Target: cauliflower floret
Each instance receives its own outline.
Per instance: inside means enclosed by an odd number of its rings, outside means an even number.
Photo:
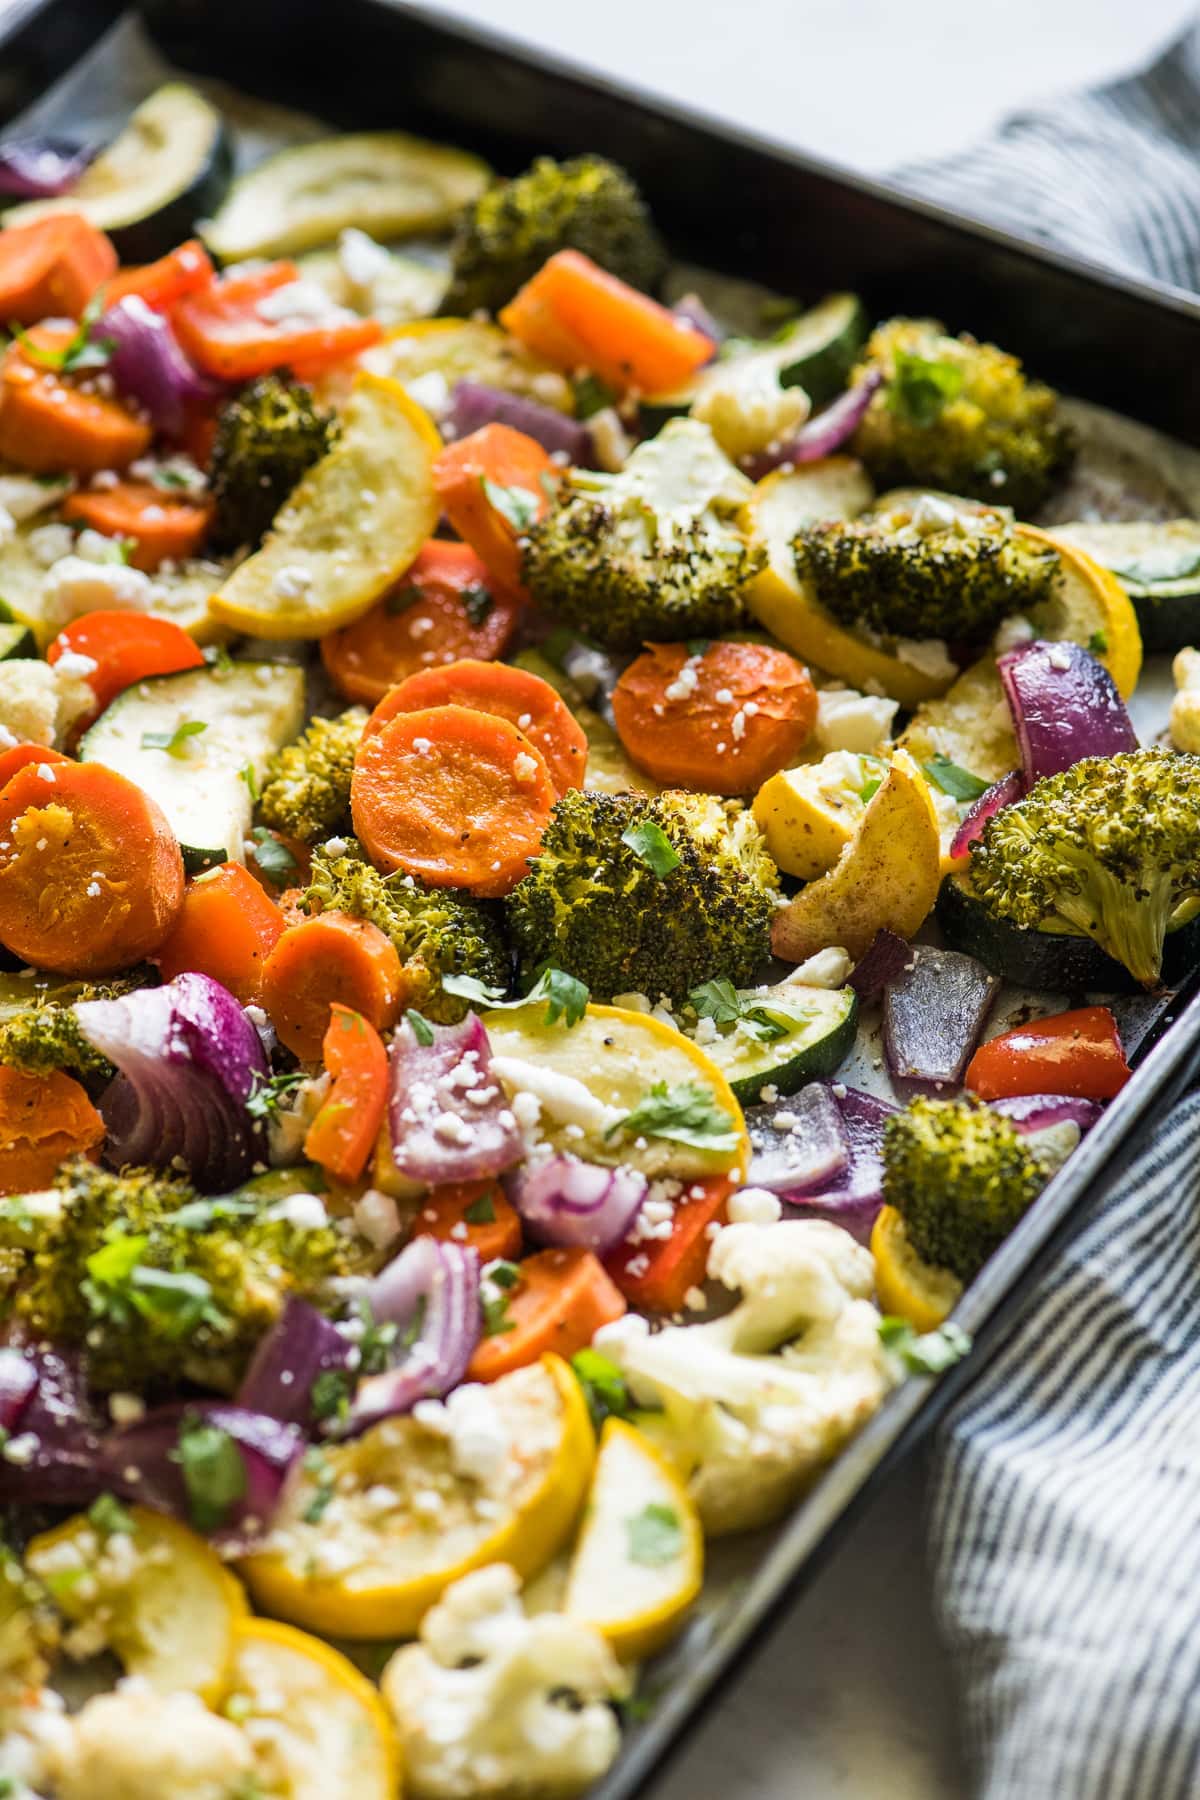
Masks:
[[[0,1794],[12,1795],[13,1800],[35,1800],[38,1793],[52,1782],[61,1754],[70,1741],[72,1723],[67,1719],[61,1696],[49,1688],[27,1688],[0,1699]]]
[[[743,1294],[739,1303],[717,1320],[604,1342],[605,1354],[619,1365],[639,1402],[663,1409],[643,1422],[686,1480],[709,1534],[748,1529],[767,1523],[783,1510],[798,1490],[875,1411],[891,1385],[892,1375],[878,1339],[879,1315],[871,1299],[875,1274],[871,1255],[841,1228],[820,1220],[730,1224],[716,1237],[708,1262],[708,1276]]]
[[[1176,750],[1200,754],[1200,652],[1193,648],[1184,648],[1179,651],[1173,662],[1173,673],[1177,691],[1171,706],[1169,726],[1171,742]]]
[[[782,387],[780,379],[779,352],[774,348],[721,361],[702,380],[701,389],[691,408],[691,416],[708,425],[721,449],[732,459],[744,458],[784,443],[807,420],[812,406],[808,395],[801,386]]]
[[[0,745],[12,742],[28,742],[52,746],[61,745],[75,721],[94,708],[94,694],[81,676],[32,658],[15,658],[0,663]]]
[[[73,1719],[73,1731],[56,1758],[55,1800],[164,1800],[237,1800],[248,1791],[255,1760],[248,1742],[237,1726],[209,1711],[196,1695],[189,1693],[159,1694],[140,1684],[124,1683],[117,1691],[91,1699]]]
[[[607,1645],[595,1630],[553,1612],[527,1617],[521,1603],[518,1576],[509,1565],[495,1564],[475,1571],[450,1586],[422,1622],[419,1642],[400,1649],[385,1668],[381,1686],[400,1733],[407,1788],[413,1800],[564,1800],[583,1791],[610,1766],[619,1745],[619,1728],[607,1701],[627,1693],[628,1681]]]

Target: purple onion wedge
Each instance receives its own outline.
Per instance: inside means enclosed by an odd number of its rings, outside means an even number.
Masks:
[[[776,1104],[747,1108],[744,1115],[753,1150],[745,1184],[788,1195],[825,1189],[843,1177],[850,1163],[850,1141],[838,1104],[827,1084],[813,1082]]]
[[[288,1479],[306,1445],[300,1428],[227,1401],[201,1400],[175,1403],[148,1411],[139,1422],[107,1434],[102,1450],[103,1486],[129,1499],[184,1520],[227,1551],[249,1551],[269,1528]],[[194,1472],[202,1454],[220,1467],[220,1486],[206,1482]],[[196,1445],[191,1463],[186,1450],[188,1438]],[[208,1433],[198,1444],[193,1434]]]
[[[15,1439],[22,1451],[0,1460],[0,1501],[27,1504],[85,1505],[108,1486],[101,1445],[102,1422],[89,1397],[85,1366],[80,1354],[41,1343],[11,1345],[36,1371],[37,1383],[21,1407]]]
[[[502,1086],[491,1074],[491,1054],[486,1031],[476,1013],[469,1013],[458,1026],[431,1026],[432,1042],[422,1043],[406,1020],[395,1032],[391,1053],[391,1085],[388,1114],[394,1161],[400,1172],[413,1180],[435,1185],[494,1176],[513,1166],[522,1157],[522,1140]]]
[[[860,1242],[867,1243],[883,1199],[883,1171],[882,1146],[885,1123],[898,1108],[868,1093],[833,1082],[829,1089],[836,1100],[849,1144],[849,1162],[840,1176],[818,1189],[782,1193],[779,1198],[808,1217],[824,1218],[843,1227]]]
[[[533,1164],[527,1163],[506,1177],[505,1185],[510,1200],[534,1239],[540,1243],[558,1247],[581,1246],[602,1254],[624,1239],[640,1209],[648,1187],[644,1176],[630,1167],[593,1165],[568,1155],[553,1155]]]
[[[366,1296],[374,1323],[395,1326],[404,1349],[395,1366],[361,1381],[352,1401],[349,1416],[339,1433],[357,1433],[385,1418],[409,1411],[422,1398],[441,1398],[461,1381],[481,1333],[480,1266],[476,1251],[423,1235],[413,1240],[371,1283]]]
[[[1092,1128],[1104,1111],[1100,1102],[1080,1097],[1043,1094],[1003,1098],[989,1102],[992,1110],[1005,1114],[1023,1134],[1033,1134],[1067,1123],[1076,1124],[1083,1135]]]
[[[910,959],[910,946],[904,938],[885,927],[878,930],[872,942],[849,976],[848,985],[853,988],[860,1001],[869,1002],[877,999],[889,982],[897,978]]]
[[[1026,790],[1026,782],[1021,772],[1013,771],[998,780],[973,802],[958,828],[951,842],[950,855],[956,859],[967,855],[973,843],[980,838],[987,823],[999,811],[1021,798]]]
[[[178,344],[169,320],[136,295],[128,295],[101,316],[92,330],[92,341],[111,345],[107,369],[119,391],[143,407],[156,427],[171,437],[178,437],[185,426],[188,406],[192,403],[209,404],[221,391],[220,386],[194,368]]]
[[[454,387],[447,421],[455,437],[465,437],[491,423],[501,423],[521,432],[538,443],[549,453],[562,453],[573,467],[594,467],[594,447],[590,433],[585,426],[563,413],[520,395],[470,380],[460,380]]]
[[[13,1346],[0,1347],[0,1431],[10,1436],[19,1429],[21,1419],[39,1386],[40,1371],[33,1354]]]
[[[869,369],[857,383],[821,412],[809,420],[790,438],[773,450],[763,452],[743,460],[742,467],[752,480],[759,480],[776,468],[811,463],[832,455],[853,436],[862,420],[882,379],[879,369]]]
[[[1088,756],[1109,756],[1138,748],[1137,738],[1122,699],[1106,667],[1085,649],[1074,643],[1036,641],[1000,655],[996,664],[1012,716],[1026,784],[1063,771]]]
[[[1001,983],[975,959],[959,952],[923,945],[913,945],[906,966],[888,984],[884,992],[883,1035],[889,1073],[896,1079],[939,1089],[959,1086]]]
[[[55,198],[70,192],[97,153],[95,149],[83,148],[60,139],[29,137],[8,139],[0,142],[0,194],[30,199]]]
[[[236,1395],[237,1404],[247,1410],[308,1428],[314,1417],[314,1386],[322,1374],[349,1374],[353,1354],[351,1342],[333,1323],[309,1303],[292,1294],[288,1299],[275,1325],[261,1338]]]

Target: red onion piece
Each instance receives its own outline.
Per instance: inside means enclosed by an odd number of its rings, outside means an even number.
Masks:
[[[1075,643],[1037,641],[1006,652],[997,658],[997,667],[1009,706],[1027,784],[1068,769],[1087,756],[1108,756],[1138,748],[1137,739],[1123,701],[1107,669],[1089,652]]]
[[[12,1346],[0,1347],[0,1430],[11,1435],[17,1430],[21,1418],[38,1387],[40,1379],[39,1369],[32,1354]]]
[[[433,1042],[420,1044],[407,1020],[397,1030],[392,1041],[389,1125],[395,1162],[400,1172],[414,1180],[434,1185],[493,1176],[514,1165],[522,1157],[522,1141],[502,1085],[490,1075],[491,1055],[486,1030],[476,1013],[469,1013],[458,1026],[432,1026]]]
[[[789,1195],[822,1190],[843,1176],[850,1162],[850,1143],[840,1109],[828,1085],[815,1081],[777,1103],[746,1108],[744,1115],[752,1146],[752,1156],[745,1184]]]
[[[58,139],[28,137],[0,141],[0,193],[30,199],[58,197],[69,192],[97,153],[95,149],[82,148]]]
[[[476,1251],[421,1235],[412,1241],[369,1285],[368,1300],[373,1320],[398,1326],[402,1338],[416,1327],[415,1337],[395,1367],[360,1382],[345,1425],[337,1427],[339,1434],[354,1434],[391,1415],[409,1412],[420,1399],[442,1397],[461,1381],[481,1333],[480,1266]]]
[[[861,1001],[868,1002],[877,998],[889,982],[898,976],[910,959],[910,947],[906,940],[887,928],[879,928],[872,942],[849,976],[847,985],[851,986]]]
[[[940,1088],[959,1085],[1001,983],[972,957],[958,952],[923,945],[911,947],[907,966],[887,986],[884,993],[883,1036],[889,1071],[894,1078]]]
[[[544,1244],[561,1247],[581,1246],[602,1254],[623,1239],[633,1223],[647,1193],[646,1178],[630,1167],[610,1167],[588,1163],[568,1155],[555,1155],[532,1165],[527,1163],[505,1178],[506,1191],[533,1238]]]
[[[838,1106],[849,1144],[849,1163],[841,1175],[819,1191],[780,1194],[781,1199],[807,1216],[826,1219],[843,1227],[860,1242],[868,1244],[874,1221],[883,1202],[882,1139],[887,1118],[898,1108],[864,1091],[833,1083],[828,1085]]]
[[[293,1295],[288,1298],[278,1320],[260,1341],[237,1392],[236,1403],[250,1411],[307,1428],[312,1422],[312,1389],[319,1375],[329,1371],[349,1371],[353,1351],[349,1339],[315,1307]]]
[[[1066,1123],[1075,1123],[1084,1134],[1096,1123],[1104,1109],[1099,1102],[1084,1098],[1046,1094],[1017,1096],[988,1102],[992,1110],[1005,1114],[1024,1135],[1033,1134]]]
[[[491,423],[498,422],[521,432],[535,440],[549,453],[564,453],[571,464],[578,467],[595,467],[592,437],[585,425],[556,410],[522,396],[470,380],[460,380],[454,388],[447,420],[455,437],[464,437]]]
[[[108,1485],[101,1454],[102,1423],[89,1397],[84,1360],[79,1354],[44,1344],[21,1344],[13,1346],[35,1369],[38,1383],[22,1407],[17,1437],[32,1439],[32,1454],[20,1461],[0,1458],[0,1501],[27,1504],[85,1505]]]
[[[259,1037],[239,1003],[220,983],[205,975],[189,972],[158,988],[140,989],[118,999],[79,1003],[75,1011],[84,1034],[120,1071],[101,1096],[98,1104],[108,1132],[106,1155],[113,1165],[138,1164],[162,1168],[181,1157],[195,1185],[203,1192],[225,1192],[247,1179],[263,1148],[261,1129],[244,1106],[258,1080],[265,1080],[270,1071]]]
[[[861,379],[830,405],[805,423],[795,435],[773,450],[761,452],[742,461],[742,467],[752,480],[756,481],[780,466],[804,464],[823,459],[835,453],[857,430],[882,379],[881,370],[873,368],[865,372]]]
[[[118,390],[144,407],[155,426],[169,436],[179,436],[184,429],[189,404],[207,405],[222,392],[219,385],[196,370],[180,348],[169,320],[138,296],[128,294],[99,318],[91,334],[94,341],[113,344],[108,369]]]
[[[696,293],[687,293],[670,308],[673,315],[711,340],[715,350],[727,336],[702,299]]]
[[[101,1459],[105,1478],[101,1485],[129,1499],[193,1524],[183,1471],[177,1456],[181,1429],[190,1419],[225,1431],[237,1446],[245,1473],[244,1493],[232,1503],[218,1526],[206,1533],[210,1541],[228,1551],[250,1550],[269,1528],[289,1476],[305,1449],[304,1435],[296,1425],[254,1412],[232,1402],[204,1400],[175,1403],[149,1411],[139,1422],[106,1435]]]
[[[1013,771],[998,780],[971,804],[951,842],[950,855],[956,858],[966,855],[974,842],[981,838],[987,822],[998,812],[1022,797],[1026,789],[1025,777],[1019,772]]]

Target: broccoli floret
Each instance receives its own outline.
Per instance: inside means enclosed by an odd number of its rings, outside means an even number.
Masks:
[[[348,838],[335,853],[322,845],[314,854],[309,884],[302,903],[308,911],[338,910],[369,921],[391,939],[403,966],[408,1003],[436,1022],[456,1023],[468,1009],[466,1001],[443,990],[440,979],[446,974],[468,975],[490,986],[508,987],[509,954],[496,916],[485,904],[447,890],[426,888],[412,876],[397,872],[385,877],[366,859],[356,841]]]
[[[874,331],[855,379],[873,366],[885,375],[856,434],[855,448],[881,486],[919,484],[1010,506],[1022,517],[1036,509],[1071,459],[1071,436],[1057,418],[1057,394],[1045,384],[1025,379],[1019,359],[965,334],[950,337],[936,320],[892,319]]]
[[[1025,797],[995,814],[972,849],[970,877],[975,894],[995,913],[1021,927],[1086,933],[1147,988],[1159,983],[1166,931],[1190,918],[1200,904],[1200,755],[1150,748],[1110,756],[1086,758],[1065,771],[1037,782]]]
[[[924,1261],[950,1270],[963,1281],[970,1280],[1018,1222],[1046,1182],[1050,1169],[1009,1118],[968,1095],[952,1099],[917,1098],[886,1121],[883,1145],[885,1202],[900,1211],[911,1247]]]
[[[530,870],[505,903],[508,921],[526,983],[549,961],[585,982],[595,1000],[633,991],[681,1002],[695,986],[718,975],[737,985],[749,984],[769,957],[769,929],[778,890],[778,873],[752,815],[738,802],[677,791],[653,797],[574,790],[559,799]]]
[[[198,1199],[189,1183],[146,1170],[105,1171],[80,1158],[63,1165],[53,1186],[62,1203],[49,1209],[43,1196],[29,1196],[29,1250],[7,1289],[8,1314],[29,1332],[63,1345],[86,1344],[93,1378],[99,1388],[131,1387],[139,1391],[149,1382],[187,1380],[225,1391],[233,1388],[257,1340],[273,1324],[289,1292],[317,1301],[328,1298],[333,1280],[365,1272],[370,1254],[342,1221],[302,1230],[247,1191],[220,1200]]]
[[[61,1069],[77,1077],[94,1078],[97,1082],[111,1078],[115,1071],[112,1064],[85,1038],[73,1009],[76,1002],[118,998],[147,983],[147,974],[135,972],[106,983],[71,982],[51,984],[39,993],[35,984],[31,1004],[11,1013],[0,1025],[0,1065],[10,1065],[34,1076]]]
[[[259,800],[259,814],[269,827],[308,842],[331,833],[349,821],[350,789],[355,757],[367,718],[366,709],[354,705],[332,719],[314,717],[299,739],[276,753],[267,765]]]
[[[209,538],[213,549],[224,551],[256,547],[301,477],[332,448],[338,432],[334,415],[320,410],[307,386],[285,375],[274,373],[256,378],[229,400],[219,413],[210,466],[210,485],[216,508]]]
[[[496,181],[461,214],[451,249],[451,282],[440,309],[448,316],[469,316],[479,308],[497,312],[550,256],[563,248],[573,248],[641,290],[654,291],[665,271],[665,252],[641,195],[627,172],[597,156],[583,156],[560,163],[544,156],[516,179]]]
[[[722,634],[744,622],[743,591],[766,553],[749,545],[734,519],[753,487],[720,451],[708,427],[692,419],[673,419],[655,439],[639,445],[618,474],[573,470],[545,518],[531,529],[524,556],[524,577],[536,600],[570,624],[606,644],[620,647]]]
[[[1060,579],[1058,555],[1017,535],[1008,516],[996,510],[970,514],[937,495],[922,495],[910,504],[845,522],[823,522],[802,527],[794,542],[797,570],[811,582],[821,603],[837,617],[892,637],[973,642],[985,638],[1001,618],[1047,599]]]

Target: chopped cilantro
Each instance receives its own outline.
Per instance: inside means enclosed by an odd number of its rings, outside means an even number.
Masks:
[[[306,1078],[304,1070],[294,1070],[273,1075],[267,1078],[256,1077],[255,1085],[245,1104],[246,1110],[251,1117],[263,1120],[275,1118]]]
[[[972,1341],[968,1333],[951,1321],[932,1331],[919,1334],[907,1320],[894,1316],[885,1316],[879,1320],[878,1333],[881,1344],[899,1359],[908,1372],[931,1375],[941,1373],[961,1360],[970,1350]]]
[[[170,1453],[181,1469],[191,1523],[199,1532],[211,1532],[223,1525],[235,1504],[245,1496],[248,1484],[245,1461],[237,1443],[227,1430],[192,1414],[181,1422],[176,1450]]]
[[[540,508],[538,497],[528,489],[518,486],[505,486],[495,482],[486,476],[480,476],[481,484],[486,498],[495,511],[499,513],[518,534],[525,534],[538,519]]]
[[[99,1495],[87,1510],[87,1516],[90,1523],[103,1536],[132,1534],[135,1522],[126,1507],[109,1491]]]
[[[480,584],[473,584],[463,589],[460,596],[469,622],[473,628],[478,629],[484,625],[494,609],[495,601],[493,596],[486,587]]]
[[[404,1017],[418,1044],[423,1047],[428,1047],[434,1043],[435,1039],[434,1028],[425,1016],[418,1011],[410,1008],[405,1010]]]
[[[929,428],[937,422],[946,405],[956,398],[962,389],[964,377],[962,369],[953,363],[898,349],[895,359],[895,371],[887,386],[886,401],[888,408],[910,424],[920,429]]]
[[[632,850],[656,878],[662,879],[680,865],[681,859],[664,830],[655,821],[645,821],[627,829],[622,835],[621,841]]]
[[[541,971],[535,984],[519,1004],[546,999],[547,1005],[544,1021],[547,1025],[555,1024],[563,1017],[568,1028],[577,1024],[584,1017],[589,999],[589,990],[585,984],[557,967],[547,966]]]
[[[628,1537],[628,1554],[631,1561],[646,1566],[661,1566],[679,1558],[684,1548],[684,1538],[679,1516],[673,1508],[660,1503],[649,1503],[639,1513],[629,1516],[625,1521]]]
[[[486,1192],[464,1209],[463,1218],[468,1224],[481,1225],[494,1223],[496,1219],[495,1205],[491,1192]]]
[[[740,1140],[728,1115],[715,1106],[711,1094],[694,1082],[683,1082],[669,1087],[665,1081],[654,1084],[638,1105],[607,1128],[606,1139],[620,1133],[627,1136],[653,1136],[720,1153],[736,1151]]]
[[[1099,656],[1107,652],[1109,647],[1107,635],[1103,629],[1096,629],[1089,638],[1087,648],[1092,655]]]
[[[277,886],[285,886],[291,877],[299,868],[298,861],[286,844],[267,827],[259,826],[254,828],[251,834],[255,846],[254,861],[263,874]]]
[[[584,1348],[571,1357],[571,1367],[583,1391],[595,1429],[598,1433],[607,1417],[627,1418],[633,1410],[631,1397],[624,1377],[619,1368],[600,1352],[592,1348]]]
[[[928,762],[922,765],[926,776],[944,793],[961,802],[972,802],[986,792],[991,784],[938,753]]]
[[[186,757],[190,740],[207,730],[207,723],[202,721],[184,720],[171,732],[149,731],[141,735],[141,749],[159,749],[176,758]]]

